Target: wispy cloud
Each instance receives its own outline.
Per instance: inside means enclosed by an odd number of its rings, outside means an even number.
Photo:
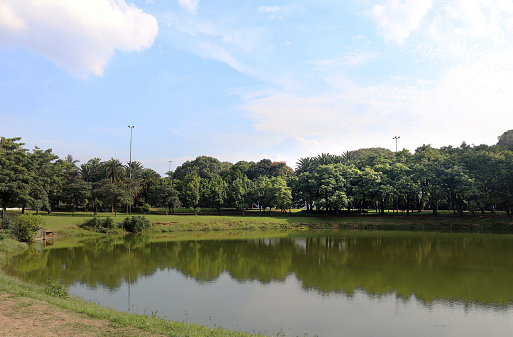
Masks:
[[[268,13],[272,13],[277,12],[281,10],[281,7],[277,6],[262,6],[257,9],[261,12]]]
[[[381,31],[385,38],[385,40],[389,40],[401,44],[409,37],[411,32],[417,28],[428,11],[432,6],[432,0],[388,0],[382,5],[375,5],[372,10],[372,16],[375,21],[379,31]]]
[[[316,60],[312,60],[308,61],[308,63],[321,67],[331,68],[335,67],[346,66],[354,66],[364,64],[374,59],[379,55],[376,53],[367,52],[356,50],[358,51],[347,52],[343,56],[335,58],[330,59]]]
[[[196,14],[197,9],[199,5],[199,0],[178,0],[180,6],[181,6],[191,13],[194,14]]]
[[[459,145],[463,141],[492,144],[496,142],[496,137],[504,131],[505,125],[510,125],[513,121],[510,108],[513,104],[513,97],[507,93],[513,92],[513,85],[509,79],[513,76],[513,47],[460,65],[449,70],[436,80],[427,81],[423,79],[407,80],[390,80],[385,83],[366,86],[343,86],[338,91],[335,83],[331,93],[326,93],[315,96],[302,96],[281,92],[250,98],[243,106],[257,131],[265,133],[267,138],[286,136],[294,140],[305,152],[335,151],[337,147],[347,149],[369,146],[387,146],[382,143],[376,143],[376,139],[388,140],[395,133],[400,134],[404,142],[404,146],[412,150],[425,143],[430,143],[436,146]]]

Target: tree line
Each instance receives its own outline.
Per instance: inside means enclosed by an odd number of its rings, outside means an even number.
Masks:
[[[402,210],[406,212],[429,210],[436,214],[439,209],[449,209],[460,215],[467,211],[471,213],[502,210],[510,217],[513,213],[513,129],[501,135],[497,144],[472,146],[465,143],[458,147],[447,146],[438,148],[423,144],[412,153],[405,149],[397,153],[380,147],[345,152],[339,155],[325,154],[299,159],[294,170],[284,163],[263,159],[258,162],[240,161],[234,164],[206,156],[200,156],[179,166],[165,177],[135,161],[125,165],[115,158],[105,161],[96,157],[81,165],[69,155],[62,159],[52,153],[52,149],[42,150],[37,147],[31,151],[24,148],[20,138],[0,138],[0,205],[4,211],[9,207],[29,208],[37,212],[69,207],[74,212],[77,206],[95,213],[101,210],[115,213],[122,209],[128,213],[133,206],[145,210],[151,206],[165,207],[166,213],[180,207],[187,207],[197,211],[201,208],[216,208],[221,213],[224,208],[235,208],[243,214],[249,208],[257,208],[263,211],[275,209],[286,211],[293,207],[304,208],[309,212],[339,213],[344,212],[363,212],[370,207],[383,214],[388,210]]]

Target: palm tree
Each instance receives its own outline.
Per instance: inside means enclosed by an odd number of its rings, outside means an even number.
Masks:
[[[124,167],[121,162],[117,159],[111,158],[111,159],[103,163],[102,165],[105,176],[107,178],[113,183],[117,183],[121,181],[124,176]]]
[[[79,169],[80,176],[81,176],[84,181],[89,182],[93,182],[94,170],[93,166],[88,163],[84,164],[82,164]]]
[[[312,157],[306,157],[304,158],[300,158],[296,164],[296,169],[295,171],[297,175],[298,175],[304,172],[308,172],[313,169],[316,165],[315,159]]]
[[[341,158],[338,156],[329,154],[329,153],[322,153],[313,159],[315,160],[317,166],[324,165],[334,164],[339,163],[341,162]]]
[[[80,160],[75,160],[71,154],[69,154],[65,157],[64,161],[70,164],[75,167],[76,167],[76,163],[80,162],[78,161]]]
[[[129,176],[131,175],[132,178],[140,178],[141,174],[143,170],[144,169],[142,164],[141,163],[137,161],[134,161],[130,163],[125,167],[125,176]],[[131,174],[130,175],[130,170],[131,170]]]
[[[345,165],[354,164],[355,164],[360,161],[361,157],[361,156],[358,151],[346,151],[342,153],[341,157],[342,161]]]
[[[151,187],[155,184],[157,180],[161,178],[159,174],[153,170],[148,168],[147,169],[143,169],[140,176],[141,180],[141,189],[142,187],[141,193],[144,198],[145,203],[149,203],[149,199],[148,195]]]

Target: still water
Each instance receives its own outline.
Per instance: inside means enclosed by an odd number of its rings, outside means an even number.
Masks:
[[[155,238],[144,236],[129,236],[117,241],[110,239],[87,241],[69,248],[46,248],[40,252],[34,251],[13,258],[7,268],[8,272],[26,279],[44,282],[49,278],[62,281],[71,293],[116,309],[137,313],[154,314],[171,319],[252,332],[275,334],[282,332],[289,336],[469,336],[511,336],[513,325],[513,235],[362,231],[324,231],[320,232],[285,233],[271,237],[241,238],[231,233],[222,239],[205,237],[182,240],[175,238]]]

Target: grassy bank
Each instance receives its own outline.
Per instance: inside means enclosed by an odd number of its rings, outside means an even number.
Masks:
[[[216,326],[203,326],[182,322],[174,322],[155,316],[149,316],[137,314],[124,313],[73,297],[68,297],[61,285],[50,282],[46,285],[28,283],[0,272],[0,306],[2,306],[2,315],[10,319],[2,320],[2,326],[0,330],[4,332],[9,331],[9,335],[16,336],[44,335],[73,336],[82,336],[85,330],[87,336],[191,336],[232,336],[236,337],[257,336],[261,335],[226,330]],[[8,239],[2,239],[0,243],[0,258],[4,259],[9,255],[24,249],[23,245]],[[18,326],[24,320],[29,320],[34,330],[27,331]],[[56,326],[61,331],[54,331]]]
[[[216,231],[221,230],[249,230],[253,231],[274,230],[338,228],[357,229],[423,230],[480,230],[513,231],[513,218],[509,218],[504,214],[466,215],[461,217],[448,212],[442,212],[436,217],[429,212],[413,213],[389,213],[383,216],[376,213],[333,215],[315,215],[298,212],[289,213],[249,211],[243,216],[238,213],[224,211],[225,215],[215,215],[213,211],[206,210],[197,215],[192,214],[186,210],[173,214],[167,215],[161,210],[156,209],[144,215],[153,224],[151,231],[158,232]],[[54,212],[50,214],[42,214],[46,222],[46,228],[55,231],[59,236],[76,237],[97,234],[79,229],[78,225],[94,215],[90,212],[77,212],[74,216],[68,212]],[[112,217],[114,221],[120,223],[128,215],[119,213],[115,216],[110,213],[99,213],[98,217]],[[131,215],[143,215],[138,212]]]
[[[152,222],[151,232],[164,240],[171,238],[178,240],[196,239],[202,236],[214,238],[218,235],[224,238],[233,231],[233,238],[248,238],[262,236],[277,236],[286,235],[292,231],[315,229],[379,229],[402,230],[456,230],[471,231],[476,230],[511,231],[513,227],[513,219],[507,217],[503,214],[491,214],[459,217],[450,213],[445,213],[435,216],[427,212],[410,214],[392,213],[382,216],[374,213],[343,215],[314,215],[297,212],[287,213],[261,213],[257,211],[248,211],[244,217],[238,214],[227,212],[222,216],[207,211],[196,215],[183,211],[177,214],[166,215],[159,209],[144,215]],[[45,312],[51,312],[49,320],[56,311],[65,315],[83,315],[76,320],[84,319],[94,326],[101,326],[106,335],[121,336],[157,335],[176,336],[251,336],[251,334],[225,330],[214,326],[208,327],[182,322],[173,322],[157,317],[124,313],[109,309],[76,298],[62,297],[57,284],[39,285],[26,283],[0,272],[0,303],[11,303],[13,315],[17,320],[21,314],[28,319],[39,320],[38,311],[30,309],[45,305],[49,305]],[[44,228],[55,231],[57,238],[53,247],[58,246],[62,238],[66,238],[66,246],[75,240],[79,241],[88,236],[92,237],[105,235],[79,228],[80,224],[94,216],[91,212],[79,212],[74,215],[66,212],[54,212],[50,214],[42,214],[46,224]],[[0,263],[4,262],[8,255],[23,251],[27,246],[9,239],[1,239],[0,244]],[[112,217],[116,223],[121,223],[127,214],[100,213],[99,217]],[[80,335],[84,322],[71,326],[69,335]],[[88,335],[103,335],[99,332]]]

